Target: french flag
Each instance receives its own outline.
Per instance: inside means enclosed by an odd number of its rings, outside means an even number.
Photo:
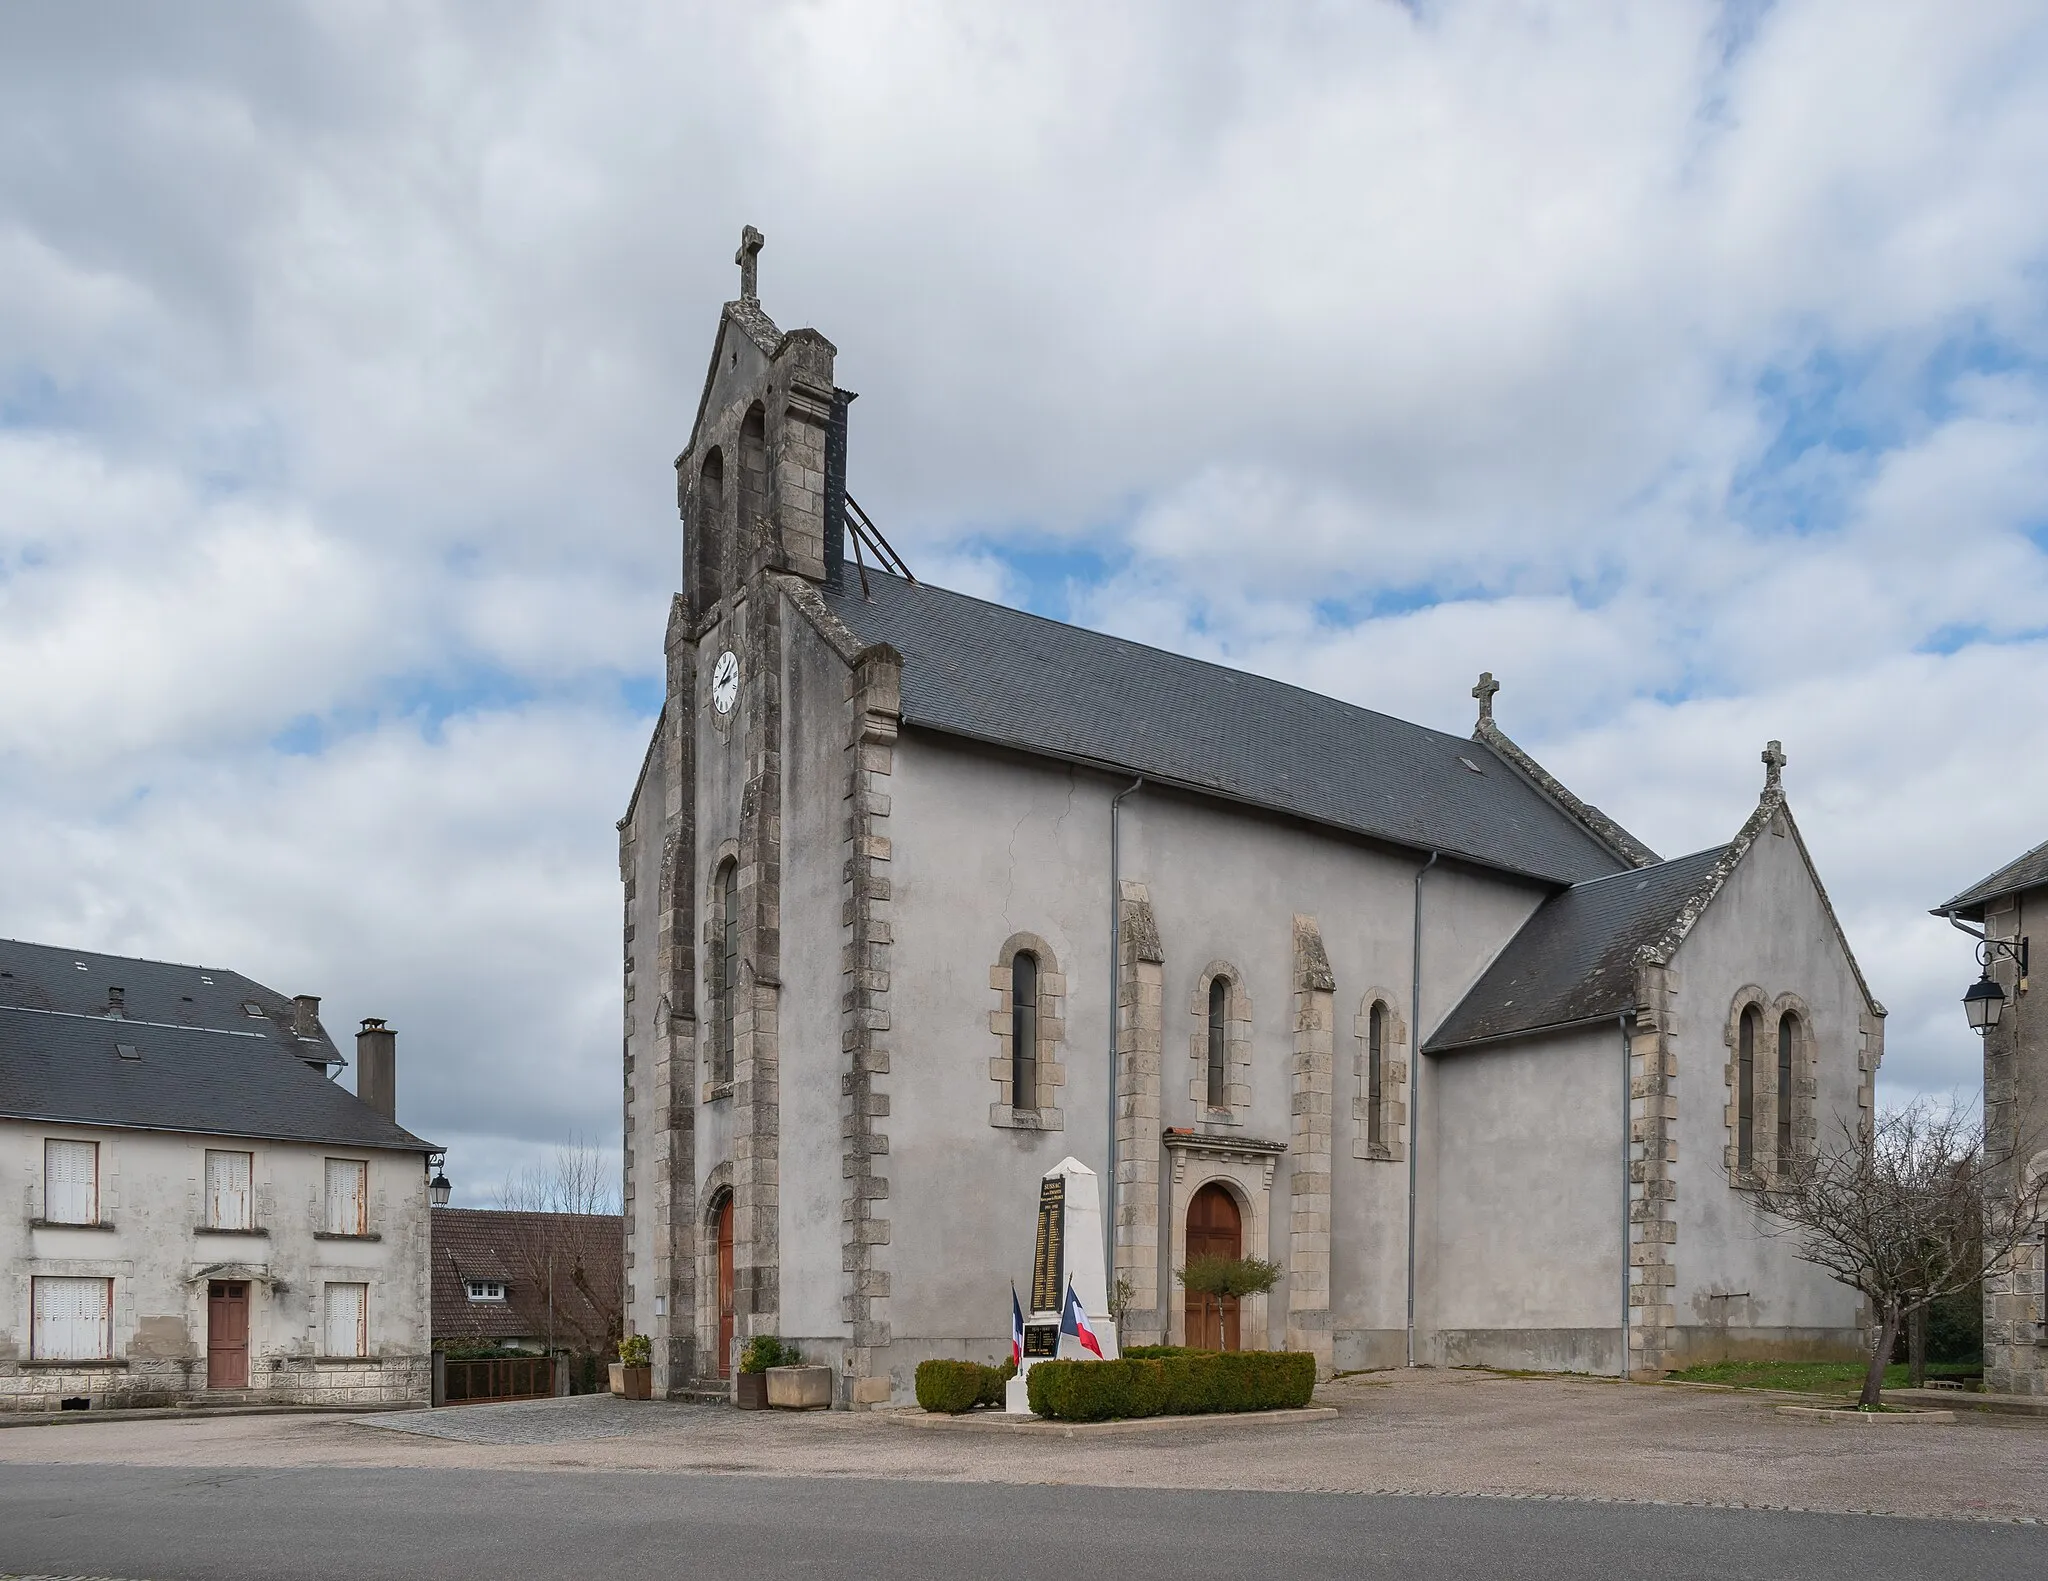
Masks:
[[[1069,1336],[1098,1359],[1104,1359],[1101,1346],[1088,1321],[1070,1278],[1061,1318],[1061,1332],[1063,1336]]]
[[[1012,1364],[1021,1368],[1023,1353],[1024,1320],[1016,1290],[1012,1284],[1012,1321],[1011,1330]]]

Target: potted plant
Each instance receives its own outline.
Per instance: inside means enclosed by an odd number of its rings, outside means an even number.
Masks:
[[[618,1347],[619,1360],[610,1365],[610,1392],[630,1400],[647,1400],[651,1398],[651,1350],[649,1338],[643,1334],[632,1334],[621,1338]]]
[[[776,1335],[756,1335],[750,1339],[741,1354],[735,1381],[734,1403],[739,1409],[763,1410],[769,1405],[767,1372],[772,1368],[802,1361],[796,1347],[786,1346]]]

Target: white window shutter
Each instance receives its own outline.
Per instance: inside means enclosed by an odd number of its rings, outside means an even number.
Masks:
[[[323,1355],[344,1357],[359,1356],[365,1354],[367,1285],[357,1283],[328,1283],[325,1288]]]
[[[33,1315],[32,1354],[39,1359],[66,1360],[106,1359],[111,1353],[111,1280],[103,1278],[56,1278],[39,1276],[33,1279]]]
[[[358,1235],[366,1232],[367,1163],[355,1160],[327,1159],[326,1164],[326,1230],[330,1234]]]
[[[45,1218],[53,1223],[92,1224],[98,1222],[97,1180],[98,1144],[93,1142],[51,1139],[46,1141]]]
[[[206,1154],[206,1223],[211,1228],[243,1230],[253,1227],[251,1208],[252,1155],[246,1152],[208,1150]]]

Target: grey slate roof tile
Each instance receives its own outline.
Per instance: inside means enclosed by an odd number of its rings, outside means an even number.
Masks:
[[[344,1063],[324,1028],[310,1041],[295,1036],[293,1000],[234,971],[74,950],[13,940],[0,940],[0,1007],[16,1006],[94,1016],[105,1015],[113,988],[121,988],[127,1020],[243,1032],[258,1031],[289,1052],[328,1064]],[[253,1003],[262,1013],[253,1017],[246,1008]]]
[[[1986,903],[2024,890],[2048,884],[2048,843],[2043,843],[1964,891],[1937,910],[1936,915],[1953,909],[1971,920],[1982,921]]]
[[[433,1146],[373,1111],[304,1057],[305,1042],[291,1034],[291,1001],[239,974],[6,941],[1,943],[0,1012],[0,1117],[424,1152]],[[123,987],[124,1016],[105,1015],[108,986]],[[252,1002],[265,1012],[253,1017],[242,1007]]]
[[[1126,772],[1222,796],[1420,850],[1433,851],[1563,884],[1614,872],[1624,864],[1489,747],[1282,683],[869,570],[870,598],[852,567],[821,591],[831,611],[866,645],[886,642],[903,656],[902,711],[909,725]]]
[[[1619,1015],[1630,1007],[1634,996],[1636,951],[1661,937],[1708,879],[1726,847],[1719,847],[1571,886],[1539,907],[1425,1044],[1425,1052],[1441,1053],[1469,1044]]]

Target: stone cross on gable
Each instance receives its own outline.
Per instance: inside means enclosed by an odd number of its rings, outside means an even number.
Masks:
[[[1502,688],[1489,671],[1482,673],[1471,694],[1479,703],[1479,719],[1481,723],[1489,722],[1492,718],[1493,698]]]
[[[741,299],[746,300],[758,300],[757,258],[765,242],[764,234],[750,224],[744,226],[740,244],[734,260],[741,270]]]
[[[1766,792],[1780,787],[1783,768],[1788,760],[1779,740],[1771,740],[1761,755],[1761,760],[1766,767]]]

